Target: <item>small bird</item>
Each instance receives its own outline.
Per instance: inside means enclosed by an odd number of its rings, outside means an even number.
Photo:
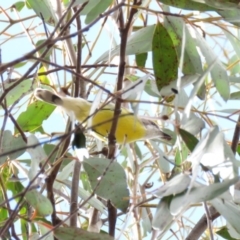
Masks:
[[[160,130],[159,126],[154,122],[143,117],[138,117],[136,116],[126,108],[121,108],[121,112],[118,119],[118,123],[117,128],[115,134],[116,140],[118,144],[131,143],[140,140],[158,138],[162,140],[169,141],[173,138],[169,135]],[[71,117],[72,112],[76,118],[81,124],[89,116],[92,104],[92,103],[82,98],[64,97],[58,95],[48,90],[37,88],[34,92],[35,97],[40,100],[51,104],[62,107]],[[110,131],[112,122],[114,115],[114,104],[109,104],[98,110],[93,116],[91,121],[92,129],[95,133],[98,138],[102,140],[106,140]]]

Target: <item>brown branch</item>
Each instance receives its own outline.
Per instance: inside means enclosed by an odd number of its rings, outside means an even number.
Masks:
[[[124,18],[122,10],[120,7],[119,12],[119,16],[118,20],[120,36],[120,61],[118,70],[117,83],[117,91],[123,90],[122,89],[122,85],[124,77],[125,67],[125,61],[127,42],[129,31],[132,23],[133,17],[137,11],[137,9],[131,8],[131,9],[128,20],[125,26],[124,25]],[[108,144],[109,148],[108,154],[108,158],[112,160],[114,158],[116,146],[116,142],[115,133],[117,128],[119,115],[121,114],[121,101],[122,100],[118,99],[116,101],[113,118],[114,118],[111,127],[108,138],[109,142]],[[109,235],[114,237],[115,233],[116,220],[117,214],[117,210],[113,207],[111,203],[109,203],[108,213],[109,215]],[[136,5],[141,4],[141,1],[134,0],[133,5]]]
[[[81,162],[76,160],[73,172],[72,184],[71,189],[70,212],[71,217],[70,220],[70,226],[75,227],[77,227],[77,221],[78,201],[78,196],[79,182],[81,170]],[[81,97],[84,97],[84,81],[80,78],[81,72],[82,51],[82,34],[81,32],[78,36],[77,49],[77,55],[76,62],[73,63],[76,67],[76,73],[79,75],[74,75],[73,80],[74,78],[74,96],[77,97],[79,96],[79,92],[80,82],[81,84],[82,82],[80,92],[81,90]],[[74,8],[75,16],[78,30],[81,30],[81,21],[79,16],[79,12],[83,9],[88,2],[85,2],[81,7],[80,9]]]
[[[62,161],[59,161],[54,167],[54,168],[51,173],[46,180],[46,185],[47,193],[48,197],[52,204],[53,208],[53,212],[51,216],[53,226],[57,225],[59,222],[60,221],[57,216],[55,207],[55,203],[54,194],[53,185],[62,163]],[[70,136],[69,134],[71,129],[71,125],[69,124],[67,135],[66,139],[62,139],[64,140],[60,142],[62,143],[60,144],[64,144],[59,155],[62,156],[66,151],[69,145],[70,141]]]

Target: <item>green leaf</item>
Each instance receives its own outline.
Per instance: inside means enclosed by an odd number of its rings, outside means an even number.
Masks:
[[[187,10],[207,11],[212,11],[216,10],[216,9],[205,4],[197,2],[198,1],[186,0],[170,0],[172,1],[166,0],[158,0],[158,1],[167,5],[168,5],[179,8]]]
[[[153,191],[152,194],[155,196],[160,198],[172,195],[176,195],[181,193],[183,192],[189,187],[191,180],[190,176],[187,174],[178,174],[178,175],[172,178],[159,188]]]
[[[188,153],[189,155],[189,150],[184,143],[181,146],[181,148],[177,148],[176,154],[175,157],[175,164],[179,166],[182,164],[185,159],[187,159]]]
[[[93,190],[98,183],[101,176],[102,178],[100,184],[95,193],[105,199],[109,199],[116,208],[120,209],[124,212],[126,211],[129,205],[129,191],[127,185],[125,172],[120,164],[114,161],[110,166],[104,177],[102,177],[103,172],[104,173],[110,162],[108,159],[98,158],[89,158],[83,162],[85,171],[86,171]]]
[[[14,68],[20,68],[24,66],[29,62],[25,61],[24,62],[20,62],[14,65]]]
[[[231,33],[228,32],[230,31],[223,31],[231,44],[235,52],[238,57],[237,61],[240,57],[240,48],[239,39],[236,37],[238,36],[236,36]]]
[[[208,44],[204,38],[196,31],[195,30],[196,35],[196,39],[195,39],[202,53],[205,58],[208,65],[208,66],[212,66],[211,73],[212,80],[215,85],[216,88],[222,98],[226,101],[229,99],[230,93],[229,79],[226,70],[223,66],[221,61],[220,60],[219,56],[216,55],[212,49]]]
[[[52,47],[48,52],[44,58],[45,59],[49,61],[50,60],[50,56],[52,52]],[[36,47],[40,46],[42,44],[47,40],[45,39],[40,39],[42,40],[38,40],[36,44]],[[39,50],[40,55],[41,54],[48,48],[45,46]],[[41,69],[40,73],[42,71]]]
[[[52,4],[50,0],[27,0],[26,4],[27,4],[28,7],[33,9],[40,18],[41,18],[41,14],[43,17],[45,22],[51,25],[55,25],[58,21],[58,20],[54,11],[53,8]]]
[[[61,227],[59,228],[54,229],[54,236],[58,238],[56,239],[63,240],[80,240],[78,239],[85,240],[96,240],[94,239],[101,240],[113,240],[115,239],[107,234],[104,234],[89,232],[85,230],[74,227]]]
[[[196,43],[193,39],[183,19],[177,17],[171,16],[166,16],[164,22],[164,26],[167,30],[172,40],[174,45],[177,50],[178,58],[179,60],[181,57],[181,53],[183,33],[183,29],[185,26],[185,35],[186,35],[185,39],[186,39],[184,52],[183,73],[186,74],[193,74],[197,73],[201,74],[203,73],[201,60],[198,52],[196,47]]]
[[[224,10],[222,9],[217,11],[218,14],[224,18],[224,20],[228,22],[237,26],[240,26],[240,20],[239,9],[237,8],[233,9],[232,9],[229,11],[228,9]]]
[[[26,132],[35,132],[39,131],[42,133],[44,133],[44,131],[42,127],[42,124],[44,120],[48,119],[48,118],[54,110],[55,108],[56,107],[52,105],[41,101],[36,101],[28,106],[27,110],[21,113],[18,118],[17,121],[19,125],[25,133]],[[18,131],[15,127],[15,133],[18,133]]]
[[[185,130],[180,128],[179,131],[179,133],[186,145],[190,151],[193,151],[198,142],[198,139],[190,133],[186,131]]]
[[[63,157],[62,163],[60,169],[60,171],[69,163],[72,161],[73,156],[68,152],[64,154],[64,159]],[[45,152],[47,155],[48,157],[51,154],[54,149],[55,149],[56,145],[52,144],[44,144],[43,148]],[[49,161],[49,163],[53,163],[52,164],[56,161],[57,151],[55,151],[55,152],[52,156]]]
[[[238,92],[234,92],[230,94],[230,100],[239,100],[240,98],[240,91],[236,91]]]
[[[82,3],[89,1],[87,0],[75,0],[72,6],[73,7],[80,5],[78,4],[84,4]],[[65,7],[68,7],[69,5],[72,1],[70,0],[64,0],[62,1]],[[85,9],[84,7],[83,11]],[[82,15],[82,12],[81,13]]]
[[[136,62],[137,66],[141,68],[141,67],[145,67],[146,62],[148,55],[147,51],[146,53],[144,53],[136,54]]]
[[[152,221],[152,225],[153,229],[160,230],[158,231],[162,232],[171,224],[173,217],[170,212],[169,207],[172,197],[173,196],[166,196],[168,197],[163,197],[160,201],[157,207],[156,212],[154,216]],[[163,216],[165,217],[162,217]]]
[[[239,58],[236,54],[232,56],[229,61],[227,65],[228,67],[232,66],[231,67],[230,69],[229,67],[230,74],[234,76],[235,75],[237,75],[240,71],[240,55]],[[231,81],[230,77],[229,80]]]
[[[3,164],[8,158],[11,159],[15,159],[22,155],[26,150],[25,147],[26,147],[26,143],[23,140],[21,136],[15,137],[12,135],[11,131],[7,130],[3,132],[3,136],[2,143],[0,151],[0,155],[7,152],[10,152],[8,155],[0,157],[0,164]],[[19,148],[23,148],[22,150],[16,151],[15,150]],[[11,153],[11,150],[12,151],[14,152]]]
[[[137,31],[128,38],[128,40],[126,50],[126,55],[130,55],[144,53],[152,50],[152,40],[155,27],[155,25],[151,25],[146,27],[145,27]],[[99,62],[107,60],[109,58],[109,50],[108,50],[99,57],[96,61],[97,62]],[[112,57],[119,55],[120,45],[119,45],[112,49],[110,50],[111,54],[111,58]]]
[[[48,85],[50,85],[50,81],[48,77],[46,76],[48,75],[41,75],[39,76],[38,77],[39,81],[40,79],[41,84]],[[46,68],[43,66],[38,70],[38,74],[41,73],[46,72]]]
[[[216,231],[216,235],[217,234],[225,239],[230,240],[238,240],[236,238],[232,238],[230,234],[229,235],[229,231],[227,227],[225,226],[220,229],[221,230]]]
[[[89,2],[88,5],[93,2],[94,4],[94,5],[91,9],[87,14],[85,21],[85,24],[88,24],[95,20],[98,16],[104,12],[112,3],[114,1],[110,0],[103,0],[105,1],[99,0],[93,0]]]
[[[20,12],[23,8],[25,6],[25,2],[21,1],[14,3],[12,7],[15,7],[18,12]]]
[[[23,97],[27,95],[31,92],[33,91],[34,86],[35,82],[31,80],[27,79],[23,81],[11,90],[10,90],[6,96],[6,102],[8,107],[17,101],[18,101]],[[11,86],[15,83],[15,81],[13,82],[8,82],[4,83],[4,87],[7,88]]]
[[[200,185],[190,189],[190,190],[183,194],[179,194],[173,197],[173,198],[170,205],[170,210],[173,215],[177,215],[178,214],[183,210],[187,208],[190,204],[194,204],[199,202],[208,201],[214,199],[215,199],[220,195],[227,191],[231,185],[232,185],[238,181],[238,177],[235,177],[235,178],[218,183],[215,183],[208,186],[196,183],[196,185]]]
[[[221,199],[217,198],[210,201],[210,202],[216,209],[226,220],[229,225],[236,231],[236,233],[240,234],[239,224],[240,218],[240,210],[238,205],[237,205],[232,201],[224,201]]]
[[[47,197],[44,196],[36,190],[34,189],[35,190],[28,191],[25,196],[26,201],[36,210],[38,216],[46,216],[52,214],[53,209],[52,205],[50,201]]]
[[[161,88],[167,85],[172,81],[176,79],[178,74],[178,59],[176,51],[172,40],[166,29],[165,29],[161,23],[158,23],[155,28],[154,34],[152,42],[152,56],[154,73],[156,81],[157,87],[160,92]]]

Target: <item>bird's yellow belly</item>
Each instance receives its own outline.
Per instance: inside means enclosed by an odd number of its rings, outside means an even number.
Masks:
[[[116,140],[118,144],[133,142],[138,140],[143,139],[146,134],[146,130],[144,126],[137,117],[127,111],[123,111],[120,115],[118,119],[118,123],[116,132],[115,133]],[[103,137],[107,138],[110,131],[113,119],[114,110],[110,109],[101,109],[92,119],[92,128],[95,132]]]

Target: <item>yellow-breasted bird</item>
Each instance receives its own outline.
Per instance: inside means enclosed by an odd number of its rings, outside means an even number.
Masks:
[[[116,141],[120,144],[133,142],[139,140],[158,138],[168,141],[171,141],[171,136],[161,131],[157,124],[150,120],[146,119],[143,117],[137,117],[131,112],[125,108],[121,108],[121,112],[119,116],[117,128],[115,133]],[[34,93],[35,97],[38,99],[54,105],[62,107],[67,113],[73,112],[77,120],[81,123],[89,116],[92,103],[86,100],[81,98],[65,97],[60,96],[48,90],[37,88]],[[114,104],[109,104],[98,110],[92,118],[91,122],[92,126],[92,129],[100,139],[106,139],[110,130],[114,114]]]

